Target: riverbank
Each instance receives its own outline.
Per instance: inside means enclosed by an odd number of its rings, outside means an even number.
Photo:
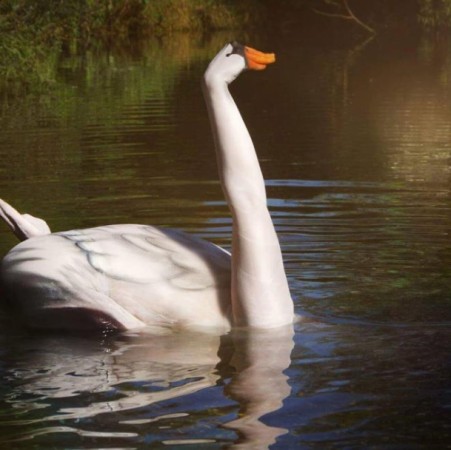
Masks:
[[[428,0],[393,2],[389,0],[358,2],[342,0],[331,1],[305,0],[147,0],[58,0],[50,3],[39,0],[3,0],[0,4],[0,96],[6,92],[10,97],[20,93],[45,89],[56,82],[56,70],[61,55],[82,55],[86,52],[106,48],[110,50],[139,48],[142,42],[151,39],[166,39],[179,32],[188,32],[206,35],[222,30],[237,30],[240,36],[242,30],[261,30],[278,35],[299,29],[314,29],[313,39],[335,39],[333,32],[341,36],[345,34],[358,41],[366,39],[366,35],[384,33],[388,29],[394,29],[398,32],[410,33],[412,26],[438,29],[448,29],[451,22],[451,8],[447,9],[446,5],[451,4],[451,0],[443,0],[440,7],[433,8]]]
[[[79,54],[96,47],[122,47],[130,42],[134,42],[152,37],[159,38],[181,31],[206,32],[245,27],[255,19],[259,9],[256,0],[246,0],[238,2],[205,0],[86,0],[82,2],[74,0],[66,0],[49,3],[36,0],[5,0],[0,6],[0,91],[7,89],[11,92],[27,89],[54,82],[54,68],[60,54]]]

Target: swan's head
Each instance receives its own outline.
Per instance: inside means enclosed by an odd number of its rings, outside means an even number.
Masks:
[[[275,62],[275,55],[272,53],[264,53],[236,42],[233,42],[226,45],[215,57],[210,63],[205,73],[204,78],[207,84],[215,80],[230,83],[245,69],[260,70],[265,69],[267,65]]]

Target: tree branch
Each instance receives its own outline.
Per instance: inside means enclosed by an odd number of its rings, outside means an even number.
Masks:
[[[359,25],[372,34],[376,34],[375,30],[366,24],[357,17],[351,9],[349,5],[348,0],[342,0],[342,6],[344,7],[346,14],[338,13],[330,13],[313,8],[313,11],[321,15],[334,18],[338,18],[352,21]]]

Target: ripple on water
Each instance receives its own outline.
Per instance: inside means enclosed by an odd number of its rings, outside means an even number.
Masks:
[[[270,196],[269,201],[277,228],[280,230],[282,247],[286,256],[286,264],[294,295],[300,307],[308,313],[323,317],[380,322],[445,324],[450,322],[448,297],[445,293],[451,290],[450,264],[451,260],[451,244],[449,240],[450,214],[447,191],[426,186],[416,187],[400,183],[368,183],[332,181],[269,180],[268,184]],[[283,200],[273,197],[280,193]]]

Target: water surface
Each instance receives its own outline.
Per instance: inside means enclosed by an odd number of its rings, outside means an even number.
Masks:
[[[12,327],[9,317],[2,316],[3,330],[0,334],[1,444],[10,448],[206,448],[388,448],[447,448],[451,442],[450,407],[451,242],[450,165],[451,137],[451,53],[446,43],[418,37],[397,42],[380,38],[355,45],[307,40],[300,34],[279,35],[269,44],[269,36],[257,39],[261,47],[278,52],[278,63],[262,74],[246,73],[234,84],[232,90],[256,144],[267,183],[269,206],[279,233],[296,310],[309,320],[277,333],[234,333],[223,337],[181,333],[162,337],[130,333],[117,336],[78,336],[32,335]],[[231,222],[216,175],[213,145],[198,81],[209,59],[224,43],[223,35],[204,42],[181,36],[170,42],[151,42],[138,54],[89,54],[84,58],[62,58],[56,88],[47,95],[2,104],[0,147],[0,195],[21,210],[45,218],[54,231],[113,223],[144,223],[183,229],[230,249]],[[0,251],[2,255],[16,243],[4,226],[0,231]]]

